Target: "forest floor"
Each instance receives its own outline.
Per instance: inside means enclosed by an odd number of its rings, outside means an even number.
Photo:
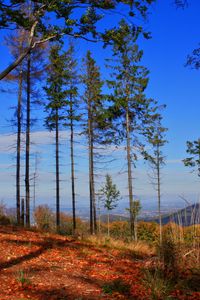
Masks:
[[[143,277],[143,273],[150,265],[155,263],[155,257],[148,256],[144,257],[135,256],[127,252],[106,247],[101,247],[67,237],[46,233],[30,231],[13,227],[0,226],[0,300],[72,300],[119,299],[136,299],[140,300],[157,299],[200,299],[200,292],[189,291],[187,296],[185,292],[178,290],[174,291],[169,298],[152,298],[152,293],[151,288],[144,284]]]

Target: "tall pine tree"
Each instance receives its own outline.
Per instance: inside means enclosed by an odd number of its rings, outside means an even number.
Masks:
[[[166,128],[162,126],[162,116],[158,114],[153,122],[152,126],[150,126],[147,129],[148,146],[150,146],[150,149],[148,151],[144,151],[143,155],[144,159],[148,161],[152,170],[151,181],[157,193],[158,206],[159,222],[159,228],[160,246],[162,243],[162,224],[161,203],[161,170],[162,168],[165,164],[165,158],[163,154],[162,148],[166,143],[165,134],[167,130]]]
[[[143,133],[144,127],[147,126],[152,108],[152,100],[146,98],[144,91],[148,83],[148,70],[144,67],[140,65],[143,53],[137,46],[136,42],[139,32],[133,32],[133,29],[124,21],[120,22],[119,34],[116,38],[116,43],[114,43],[113,52],[113,62],[111,66],[113,69],[112,80],[108,81],[112,94],[110,97],[113,103],[110,108],[110,112],[112,113],[119,142],[125,144],[127,162],[129,206],[130,216],[130,226],[131,238],[134,238],[134,220],[132,212],[134,208],[133,171],[132,169],[133,163],[136,158],[136,154],[133,151],[133,146],[140,148],[140,143],[138,137],[138,135]]]
[[[93,59],[90,51],[88,51],[86,56],[85,63],[85,73],[82,77],[83,82],[85,87],[84,100],[86,105],[87,115],[87,120],[85,126],[85,133],[87,137],[88,141],[89,170],[89,184],[90,206],[90,230],[91,234],[95,233],[97,229],[96,214],[95,184],[95,172],[94,174],[95,166],[94,167],[95,159],[95,144],[98,139],[98,134],[99,122],[101,122],[103,107],[103,99],[102,90],[103,82],[101,81],[99,68],[96,64],[95,60]]]
[[[61,53],[61,44],[56,44],[51,47],[49,59],[50,60],[49,71],[49,75],[47,79],[47,84],[45,90],[47,95],[48,103],[46,106],[46,110],[48,113],[46,120],[46,124],[47,128],[51,131],[55,131],[55,143],[56,147],[55,151],[56,165],[56,223],[57,231],[59,231],[60,225],[60,158],[59,151],[60,143],[59,134],[60,128],[65,118],[64,114],[65,114],[64,110],[66,106],[66,97],[67,93],[65,89],[66,71],[65,65],[66,57],[65,53]]]
[[[75,143],[75,127],[77,123],[80,119],[80,112],[78,100],[78,85],[80,81],[80,78],[77,71],[77,61],[75,57],[75,49],[74,44],[70,41],[69,48],[67,51],[65,56],[66,72],[66,79],[65,86],[66,84],[65,90],[67,95],[66,99],[67,103],[66,111],[66,115],[64,123],[65,126],[69,127],[70,131],[70,143],[71,177],[71,183],[72,205],[73,227],[73,234],[76,230],[76,202],[75,179],[75,157],[74,153],[75,149],[74,145]]]

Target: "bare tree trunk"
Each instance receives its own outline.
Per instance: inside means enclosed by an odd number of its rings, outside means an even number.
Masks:
[[[133,208],[133,192],[132,179],[132,175],[131,156],[131,143],[130,130],[129,115],[129,111],[128,106],[127,104],[126,113],[126,133],[127,151],[127,155],[128,173],[128,181],[129,199],[130,218],[130,226],[131,240],[134,236],[134,227]]]
[[[110,215],[108,210],[107,215],[107,232],[109,238],[110,236]]]
[[[73,222],[73,234],[75,234],[76,228],[76,214],[75,191],[75,187],[74,162],[74,132],[73,115],[73,108],[72,95],[70,95],[70,126],[71,136],[70,141],[71,159],[71,182],[72,200],[72,204]]]
[[[19,82],[18,97],[17,116],[17,148],[16,167],[16,199],[17,217],[17,224],[20,225],[20,202],[21,201],[20,196],[20,171],[21,163],[20,165],[21,159],[21,115],[22,97],[22,86],[23,78],[22,69],[22,65],[21,67],[19,77]]]
[[[21,226],[24,226],[24,217],[25,209],[24,204],[24,200],[22,197],[21,204],[21,221],[20,219],[21,223]]]
[[[138,235],[137,232],[137,216],[135,216],[134,225],[134,239],[136,243],[138,238],[137,235]]]
[[[35,213],[36,203],[36,181],[37,177],[38,163],[38,154],[36,151],[35,156],[35,168],[33,178],[33,182],[34,180],[33,185],[33,210]]]
[[[60,177],[59,164],[59,130],[58,113],[58,108],[56,108],[56,121],[55,119],[56,125],[56,223],[57,231],[59,231],[60,227],[60,182],[59,175]]]
[[[91,170],[92,186],[92,190],[93,206],[93,218],[94,232],[96,235],[97,229],[97,225],[96,208],[96,204],[95,189],[94,172],[94,153],[93,136],[93,128],[92,130],[92,136],[91,153],[91,162],[92,162],[91,166]]]
[[[99,197],[98,199],[98,232],[100,235],[101,231],[101,211]]]
[[[159,147],[157,144],[157,161],[156,165],[157,177],[157,188],[158,204],[159,220],[159,232],[160,242],[160,246],[162,243],[162,223],[161,206],[161,193],[160,184],[161,186],[160,179],[160,158],[159,151]]]
[[[26,116],[26,158],[25,177],[25,181],[26,199],[26,226],[29,227],[30,227],[30,173],[29,175],[30,171],[30,75],[31,61],[30,52],[27,57],[27,98],[26,111],[27,109]]]
[[[90,122],[91,124],[90,116],[88,119],[88,139],[89,161],[89,189],[90,205],[90,233],[92,234],[94,233],[93,216],[93,205],[92,186],[92,178],[91,173],[92,175],[92,166],[91,149],[91,136],[90,132],[91,128],[89,127],[91,127]]]
[[[97,228],[96,219],[96,211],[95,198],[94,179],[94,155],[93,136],[92,116],[92,114],[91,109],[92,111],[90,100],[88,100],[88,136],[89,164],[89,181],[90,201],[90,233],[93,234],[95,233]]]

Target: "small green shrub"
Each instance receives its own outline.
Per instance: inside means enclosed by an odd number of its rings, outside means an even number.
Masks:
[[[169,277],[170,276],[176,280],[178,279],[179,271],[180,256],[181,254],[180,245],[174,242],[172,235],[167,234],[163,234],[162,240],[162,244],[158,246],[159,251],[159,255],[164,269],[164,274]]]
[[[17,274],[17,281],[21,283],[22,286],[26,285],[30,285],[31,283],[30,278],[29,280],[28,275],[23,271],[25,270],[19,270]]]
[[[141,240],[149,242],[155,242],[158,238],[158,225],[157,223],[149,222],[138,222],[138,239]]]
[[[146,288],[150,290],[151,290],[151,299],[153,300],[168,299],[167,297],[170,293],[173,287],[172,282],[171,280],[170,280],[165,277],[162,269],[157,268],[155,269],[147,269],[143,270],[143,283]]]
[[[105,294],[109,294],[111,295],[115,292],[117,292],[124,295],[129,294],[130,290],[130,285],[129,285],[125,283],[120,279],[117,279],[113,281],[105,284],[102,287],[102,289]]]

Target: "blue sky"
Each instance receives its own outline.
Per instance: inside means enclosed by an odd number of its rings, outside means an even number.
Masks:
[[[178,196],[183,195],[192,202],[199,200],[199,181],[197,176],[188,169],[184,167],[181,161],[186,155],[185,150],[186,140],[198,139],[200,124],[199,113],[200,103],[200,71],[192,70],[184,66],[187,56],[200,42],[200,0],[191,0],[189,6],[184,10],[175,8],[170,0],[159,0],[152,7],[150,15],[144,25],[147,31],[152,31],[152,40],[140,40],[140,46],[144,51],[143,63],[150,71],[150,81],[146,92],[148,96],[156,99],[167,106],[164,116],[164,125],[169,128],[167,135],[168,143],[164,149],[166,156],[166,165],[163,169],[163,207],[169,203],[171,207],[185,204]],[[15,204],[14,157],[13,151],[10,147],[14,144],[14,138],[11,134],[11,129],[7,121],[12,113],[8,108],[16,104],[16,95],[1,93],[1,97],[0,126],[0,188],[1,194],[0,198],[11,205]],[[34,129],[32,140],[36,142],[31,150],[40,152],[39,175],[37,186],[37,201],[53,204],[55,191],[54,184],[54,157],[53,136],[46,132],[41,122]],[[135,193],[142,201],[145,207],[150,203],[156,203],[155,192],[150,183],[147,174],[148,169],[140,160],[134,174],[134,183]],[[87,147],[77,144],[76,158],[78,202],[85,204],[88,196],[87,179]],[[62,149],[62,170],[63,174],[62,191],[62,207],[70,206],[70,191],[69,154],[68,143],[64,138]],[[127,192],[126,174],[120,173],[125,163],[124,156],[124,149],[120,149],[114,154],[117,159],[107,171],[110,171],[121,192],[125,199]],[[104,61],[110,54],[109,50],[102,50],[100,45],[83,42],[77,42],[77,55],[79,59],[84,56],[87,49],[91,50],[102,70],[103,78],[107,77],[104,65]],[[2,32],[0,38],[1,53],[0,70],[12,60],[3,42]],[[101,171],[97,181],[102,182],[105,172]],[[107,17],[104,25],[112,23],[111,17]]]

